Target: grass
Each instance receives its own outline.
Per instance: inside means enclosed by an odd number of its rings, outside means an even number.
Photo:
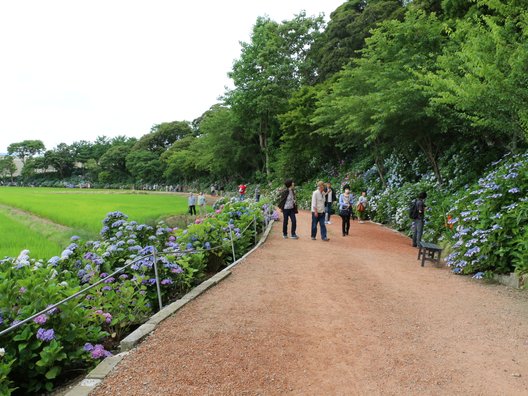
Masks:
[[[29,249],[31,253],[32,257],[37,257],[48,258],[53,256],[59,254],[67,241],[66,237],[64,241],[59,241],[55,238],[44,238],[42,233],[21,222],[0,210],[0,258],[7,256],[18,256],[21,251],[25,249]]]
[[[102,226],[102,221],[109,212],[120,211],[128,215],[130,220],[151,224],[167,217],[185,213],[187,209],[187,197],[173,194],[102,190],[77,190],[42,188],[30,188],[0,187],[0,213],[10,217],[10,227],[2,225],[0,229],[0,240],[10,233],[11,226],[21,232],[14,237],[9,237],[10,243],[15,247],[14,240],[19,242],[15,245],[37,252],[39,257],[43,257],[44,252],[48,252],[51,246],[65,240],[67,245],[66,233],[69,236],[76,234],[84,238],[96,238]],[[38,247],[41,241],[33,240],[35,234],[30,238],[24,236],[23,229],[29,230],[39,235],[36,239],[46,239],[46,242],[42,241],[42,248]],[[13,254],[13,250],[6,254],[8,245],[0,244],[0,255]],[[70,228],[68,231],[55,226],[60,225]],[[35,223],[41,223],[39,229],[33,229]],[[20,211],[30,212],[28,221],[28,215]]]

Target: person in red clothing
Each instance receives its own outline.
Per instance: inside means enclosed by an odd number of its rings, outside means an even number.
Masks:
[[[246,185],[242,183],[238,188],[239,196],[240,201],[244,200],[245,195],[247,186]]]

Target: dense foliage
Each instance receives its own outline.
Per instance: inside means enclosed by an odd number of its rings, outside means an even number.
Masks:
[[[47,260],[32,259],[26,249],[17,257],[0,260],[0,331],[32,315],[102,279],[108,278],[87,293],[39,316],[0,339],[0,394],[10,394],[15,386],[24,394],[51,390],[56,382],[78,370],[90,365],[107,356],[125,334],[146,319],[158,308],[158,304],[153,267],[156,259],[161,283],[162,300],[165,304],[177,298],[204,279],[232,261],[231,237],[234,243],[236,257],[240,257],[255,243],[256,232],[263,230],[266,203],[233,202],[221,205],[213,212],[184,229],[171,228],[163,223],[151,226],[131,221],[121,212],[111,212],[105,217],[100,240],[82,242],[78,237],[72,237],[72,242],[62,253]],[[114,276],[108,277],[128,262],[132,265]]]
[[[321,16],[308,16],[303,12],[280,23],[263,16],[256,19],[249,42],[241,42],[241,53],[229,73],[234,85],[220,101],[192,122],[178,121],[159,124],[140,139],[99,137],[95,142],[82,141],[45,151],[40,141],[25,141],[11,144],[9,152],[25,161],[24,179],[35,184],[52,183],[72,177],[75,183],[88,182],[103,186],[118,184],[188,184],[195,181],[235,184],[244,180],[269,181],[276,177],[293,177],[299,182],[308,180],[324,166],[334,166],[340,161],[363,163],[364,172],[374,163],[384,185],[387,177],[383,164],[391,155],[420,157],[442,185],[450,181],[445,175],[449,162],[444,159],[469,145],[476,146],[483,157],[495,161],[508,152],[515,153],[526,149],[527,129],[527,82],[524,74],[528,63],[526,0],[475,0],[470,2],[458,0],[347,0],[335,10],[326,24]],[[4,178],[9,179],[9,165],[5,163]],[[483,168],[469,166],[470,173]]]

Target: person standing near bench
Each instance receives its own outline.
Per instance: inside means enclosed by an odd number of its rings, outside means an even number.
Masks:
[[[329,238],[327,238],[327,231],[325,223],[325,207],[324,182],[320,180],[317,184],[317,188],[312,194],[311,208],[312,212],[311,235],[311,240],[316,240],[317,230],[317,224],[319,224],[321,231],[321,236],[323,241],[329,241]]]
[[[425,200],[427,196],[426,192],[421,192],[416,199],[413,204],[413,209],[414,213],[413,217],[412,230],[413,237],[412,242],[412,247],[418,247],[422,239],[426,206],[425,205]]]

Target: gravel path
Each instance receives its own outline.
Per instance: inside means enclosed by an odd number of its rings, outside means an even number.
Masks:
[[[235,267],[231,276],[162,323],[150,337],[131,353],[92,395],[379,395],[453,395],[528,395],[528,299],[525,293],[452,275],[448,270],[420,266],[409,239],[378,225],[352,223],[349,237],[341,237],[339,217],[329,228],[330,243],[309,239],[309,214],[301,213],[298,220],[300,240],[282,240],[281,223],[275,225],[267,242],[243,263]]]

